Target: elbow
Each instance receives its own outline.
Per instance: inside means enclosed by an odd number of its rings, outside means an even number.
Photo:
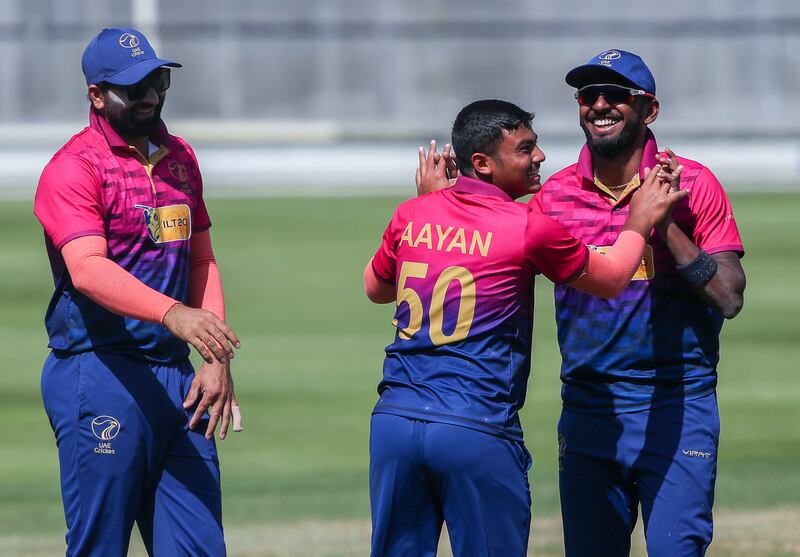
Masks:
[[[395,295],[393,291],[389,292],[388,290],[377,288],[370,288],[370,285],[365,284],[364,290],[365,294],[370,301],[377,304],[386,304],[395,301]]]
[[[739,295],[736,299],[732,300],[725,304],[720,309],[722,314],[725,319],[732,319],[739,314],[743,307],[743,297]]]
[[[70,274],[70,278],[75,289],[81,293],[88,296],[90,288],[91,282],[89,278],[89,273],[84,270],[81,265]]]

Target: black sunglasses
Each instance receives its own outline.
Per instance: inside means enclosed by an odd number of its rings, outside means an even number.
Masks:
[[[609,105],[626,104],[631,103],[636,96],[645,96],[651,98],[655,96],[640,89],[635,89],[613,84],[592,84],[584,87],[575,92],[575,98],[581,106],[590,106],[594,105],[599,97],[602,96]]]
[[[124,90],[129,101],[138,101],[144,98],[152,87],[157,94],[163,94],[170,86],[170,72],[169,68],[162,68],[150,74],[140,81],[132,85],[126,86],[104,83],[105,87],[115,87],[119,89]]]

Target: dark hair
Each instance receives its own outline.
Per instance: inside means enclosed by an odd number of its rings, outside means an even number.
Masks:
[[[457,157],[457,162],[460,172],[467,175],[473,175],[473,168],[471,158],[473,154],[478,153],[493,154],[496,147],[503,140],[503,131],[512,132],[522,127],[531,129],[531,122],[534,115],[509,102],[498,100],[480,100],[465,106],[456,117],[452,127],[451,138],[452,145]]]

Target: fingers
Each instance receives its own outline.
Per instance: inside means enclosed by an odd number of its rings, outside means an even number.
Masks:
[[[203,416],[212,404],[211,398],[207,392],[203,392],[203,397],[200,402],[197,406],[189,423],[189,428],[192,429],[196,428]]]
[[[200,382],[195,378],[192,383],[189,390],[188,394],[184,400],[183,405],[184,409],[187,409],[193,406],[197,401],[200,391]]]
[[[231,400],[229,396],[225,402],[222,409],[222,419],[220,427],[220,432],[219,436],[221,440],[225,439],[231,419]],[[217,410],[218,402],[214,409]],[[211,431],[211,435],[213,435],[213,428]]]
[[[217,425],[219,422],[222,415],[223,409],[218,407],[223,406],[221,403],[216,403],[213,407],[209,413],[209,420],[207,428],[204,435],[206,439],[212,439]]]
[[[212,352],[206,344],[198,337],[189,340],[190,344],[194,347],[206,363],[214,363],[214,356]]]
[[[236,398],[235,393],[232,388],[231,395],[231,410],[233,425],[233,432],[239,432],[243,430],[242,419],[240,407]]]
[[[429,145],[428,154],[428,158],[429,162],[432,162],[433,158],[436,154],[437,147],[437,143],[436,140],[431,140]]]
[[[243,429],[242,417],[239,405],[236,403],[235,399],[233,399],[231,407],[233,422],[233,432],[241,432]]]

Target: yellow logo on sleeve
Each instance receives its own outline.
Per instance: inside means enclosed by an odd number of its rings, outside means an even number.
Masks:
[[[641,262],[632,279],[633,281],[640,280],[649,280],[654,278],[655,274],[653,251],[652,247],[648,243],[645,248]],[[611,246],[588,246],[599,253],[604,254],[609,251]]]
[[[148,234],[153,242],[157,244],[188,240],[191,236],[191,212],[189,206],[184,204],[159,207],[151,207],[143,205],[136,205],[135,207],[142,209]]]

